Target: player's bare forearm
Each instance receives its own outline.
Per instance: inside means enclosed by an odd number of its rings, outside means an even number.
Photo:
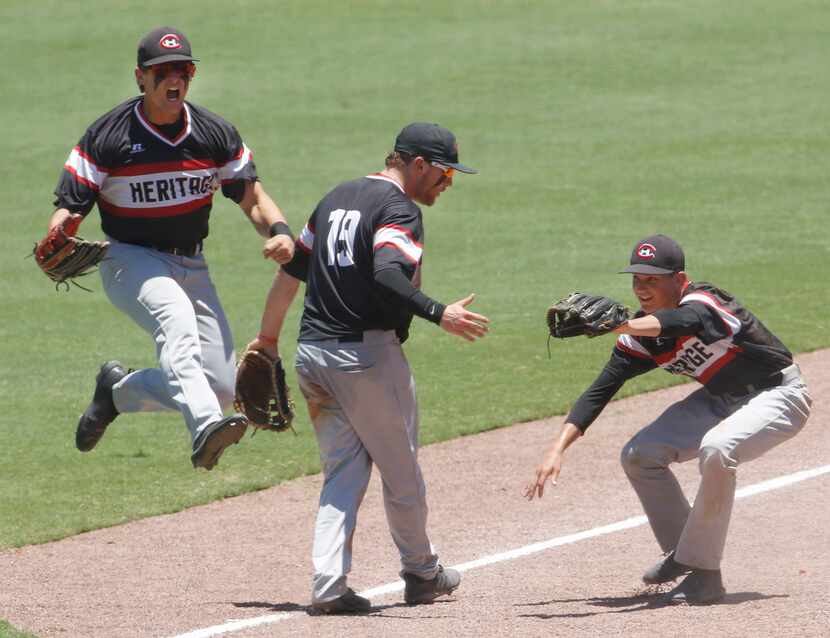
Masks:
[[[246,183],[244,196],[239,205],[252,222],[259,234],[268,238],[270,227],[277,222],[287,223],[285,216],[277,205],[264,189],[259,181]]]
[[[612,331],[619,334],[626,334],[635,336],[658,337],[661,333],[662,327],[658,318],[653,315],[646,315],[642,317],[631,319]]]
[[[542,497],[546,483],[549,479],[554,486],[561,471],[564,451],[575,441],[582,436],[582,431],[573,423],[565,422],[558,435],[545,453],[540,464],[536,467],[534,478],[529,482],[524,491],[524,496],[531,501],[535,496]]]
[[[259,336],[248,345],[248,349],[260,349],[264,350],[273,356],[277,354],[279,338],[286,314],[297,293],[300,281],[283,270],[278,269],[268,293],[261,321]]]
[[[263,246],[262,252],[264,259],[271,259],[280,264],[288,263],[293,257],[294,251],[294,240],[291,234],[284,215],[259,182],[248,182],[246,186],[245,193],[239,205],[252,222],[259,234],[267,238]],[[271,233],[276,224],[276,233]]]

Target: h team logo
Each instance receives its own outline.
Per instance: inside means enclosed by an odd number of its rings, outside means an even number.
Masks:
[[[166,34],[160,39],[159,43],[162,48],[169,49],[177,49],[182,47],[182,45],[179,36],[176,34]]]
[[[639,246],[637,253],[638,256],[643,259],[648,260],[654,259],[656,256],[656,249],[652,244],[644,243]]]

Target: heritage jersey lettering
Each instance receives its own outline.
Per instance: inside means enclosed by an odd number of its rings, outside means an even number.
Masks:
[[[144,117],[140,96],[118,106],[93,124],[69,155],[55,192],[55,205],[86,215],[97,202],[105,234],[117,240],[136,243],[149,242],[173,246],[194,244],[208,235],[208,221],[214,193],[221,188],[224,195],[238,202],[243,195],[245,182],[257,180],[256,170],[250,149],[243,143],[234,127],[220,117],[203,108],[190,104],[184,104],[182,129],[171,139]]]

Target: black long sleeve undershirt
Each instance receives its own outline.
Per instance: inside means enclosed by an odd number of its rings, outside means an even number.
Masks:
[[[412,313],[439,325],[446,306],[432,299],[415,287],[402,271],[397,268],[385,268],[374,273],[375,282],[387,293],[391,294],[400,299]]]

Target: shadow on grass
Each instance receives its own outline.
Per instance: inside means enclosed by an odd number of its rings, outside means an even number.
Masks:
[[[606,608],[610,611],[599,611],[564,613],[537,613],[519,614],[519,617],[546,619],[588,617],[602,614],[621,613],[627,613],[667,607],[677,607],[682,605],[667,601],[664,592],[647,592],[628,596],[554,599],[532,603],[518,604],[514,607],[537,607],[557,604],[582,603],[592,606]],[[753,601],[780,598],[789,598],[787,594],[764,594],[757,592],[735,592],[727,595],[721,600],[708,606],[736,605]]]

